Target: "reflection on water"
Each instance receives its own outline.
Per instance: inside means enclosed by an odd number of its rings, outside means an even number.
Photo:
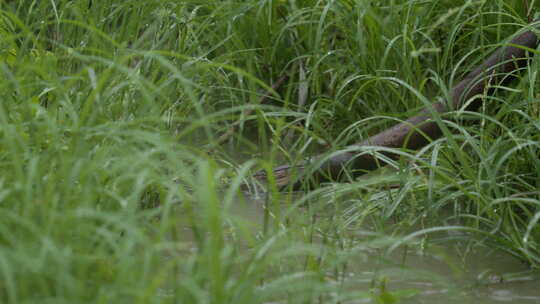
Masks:
[[[448,242],[442,242],[436,245],[431,244],[420,253],[412,252],[404,248],[395,252],[389,257],[381,257],[380,251],[373,251],[367,259],[363,256],[350,259],[346,277],[343,281],[345,289],[362,290],[367,290],[373,287],[374,278],[384,278],[388,290],[414,289],[418,292],[416,296],[406,299],[402,303],[453,303],[465,304],[470,303],[540,303],[540,273],[531,271],[528,266],[517,259],[503,252],[480,246],[464,249],[465,245]],[[256,197],[250,197],[247,193],[244,201],[233,212],[256,225],[262,225],[265,196],[260,194]],[[363,299],[359,301],[346,303],[370,303],[370,300]]]

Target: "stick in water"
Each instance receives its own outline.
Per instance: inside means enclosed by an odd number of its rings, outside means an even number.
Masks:
[[[437,123],[432,118],[432,112],[443,113],[462,107],[466,104],[466,110],[475,111],[481,106],[484,93],[493,94],[492,84],[504,85],[516,77],[515,73],[527,66],[530,61],[530,55],[527,49],[535,49],[539,43],[538,38],[534,31],[530,30],[520,34],[511,40],[508,45],[499,48],[479,66],[470,73],[450,91],[451,103],[439,102],[423,109],[419,115],[410,118],[359,143],[353,145],[344,151],[338,152],[329,157],[324,155],[316,156],[305,162],[295,166],[285,165],[275,168],[272,172],[278,187],[293,186],[300,185],[307,181],[321,182],[340,179],[348,168],[359,174],[376,169],[384,165],[384,161],[366,152],[359,152],[358,147],[393,148],[419,149],[433,140],[442,136],[442,131]],[[266,171],[258,171],[253,177],[264,184],[269,180]],[[393,159],[398,159],[398,154],[386,150],[378,153]],[[308,165],[314,168],[307,171]]]

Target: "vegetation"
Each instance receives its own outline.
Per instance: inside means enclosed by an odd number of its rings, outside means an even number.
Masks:
[[[347,183],[328,183],[300,193],[281,192],[271,181],[265,194],[249,187],[250,195],[263,197],[263,202],[248,200],[242,186],[259,169],[269,170],[284,162],[293,163],[320,151],[335,151],[412,116],[428,101],[447,98],[448,89],[516,31],[526,28],[537,7],[536,1],[473,0],[391,1],[347,0],[232,0],[228,1],[174,0],[62,0],[40,1],[0,1],[0,282],[1,303],[351,303],[369,298],[376,303],[391,303],[416,295],[419,291],[387,287],[392,280],[377,271],[349,278],[353,264],[375,255],[380,259],[395,259],[398,249],[421,251],[444,242],[459,242],[468,248],[487,246],[508,252],[534,268],[540,267],[539,120],[540,116],[539,57],[507,87],[500,87],[479,112],[454,111],[445,123],[451,133],[419,151],[402,151],[403,157],[386,168]],[[260,217],[245,214],[259,203],[265,207]],[[367,278],[372,288],[358,288]]]

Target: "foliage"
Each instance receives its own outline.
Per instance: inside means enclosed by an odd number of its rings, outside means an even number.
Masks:
[[[445,97],[449,87],[510,35],[528,23],[521,1],[486,1],[252,0],[236,1],[164,0],[36,1],[0,1],[0,174],[0,302],[8,303],[334,303],[366,299],[389,304],[417,294],[409,290],[390,290],[385,276],[367,275],[373,290],[360,290],[355,286],[367,277],[347,279],[351,261],[364,259],[376,249],[382,257],[403,245],[420,248],[440,233],[448,233],[448,239],[484,243],[509,252],[537,268],[540,263],[539,139],[538,58],[511,88],[500,88],[481,113],[454,112],[448,123],[461,150],[453,150],[446,137],[419,151],[409,151],[394,167],[348,183],[324,185],[316,190],[297,194],[281,193],[270,187],[264,203],[263,224],[240,214],[257,202],[245,201],[240,186],[255,169],[272,167],[283,161],[295,161],[322,149],[336,150],[374,133],[416,112],[422,103],[410,89],[391,80],[398,79],[429,99]],[[286,83],[271,90],[272,85],[286,75]]]

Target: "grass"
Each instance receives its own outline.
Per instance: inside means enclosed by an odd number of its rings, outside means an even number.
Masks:
[[[252,204],[241,195],[240,185],[256,170],[298,160],[322,150],[343,148],[416,113],[423,103],[404,83],[431,101],[446,95],[448,88],[512,34],[527,25],[527,14],[522,1],[385,1],[352,0],[141,1],[26,1],[0,2],[0,176],[0,301],[4,303],[346,303],[367,299],[383,304],[411,297],[419,291],[387,288],[387,277],[374,274],[368,277],[372,288],[356,289],[357,280],[346,278],[353,262],[375,254],[383,258],[403,245],[421,250],[439,242],[463,241],[471,247],[487,245],[510,253],[537,269],[540,265],[539,133],[538,58],[508,88],[500,88],[479,113],[452,112],[455,123],[447,121],[453,137],[439,139],[420,151],[406,151],[396,166],[348,183],[329,183],[307,193],[282,193],[269,186],[263,215],[254,219],[240,214]],[[271,86],[284,76],[285,83],[272,90]],[[530,0],[533,13],[538,3]]]

